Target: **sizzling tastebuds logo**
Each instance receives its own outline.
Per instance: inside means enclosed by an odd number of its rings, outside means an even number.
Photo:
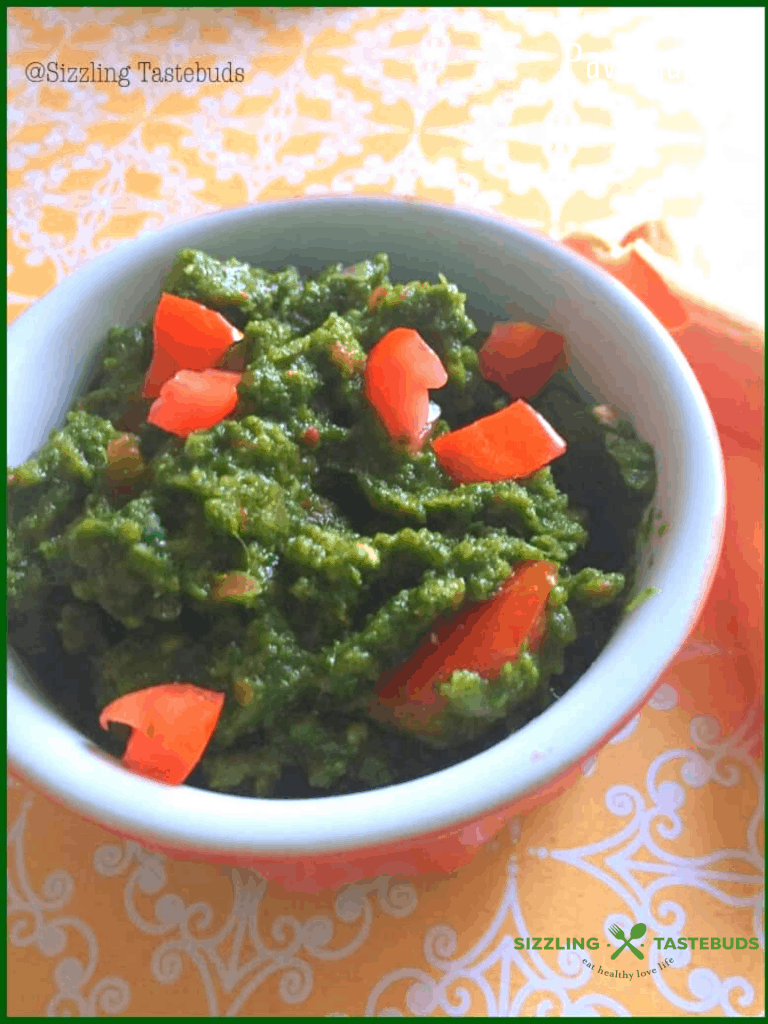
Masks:
[[[706,951],[760,949],[758,938],[729,937],[655,936],[652,940],[658,951],[696,949]],[[637,959],[644,962],[646,956],[639,947],[645,943],[641,941],[647,932],[647,925],[641,921],[632,926],[628,935],[616,924],[609,926],[609,932],[618,944],[610,957],[611,962],[627,950]],[[639,967],[634,971],[619,970],[611,965],[596,965],[586,958],[581,961],[597,974],[621,980],[629,981],[660,973],[675,963],[672,956],[665,956],[663,961],[657,961],[656,966]],[[600,948],[596,939],[587,943],[587,948],[592,949]]]
[[[683,950],[689,948],[703,950],[730,950],[759,949],[758,938],[731,937],[727,938],[708,937],[656,936],[651,940],[656,946],[656,950]],[[597,937],[583,938],[575,938],[518,936],[514,940],[514,945],[517,950],[555,950],[562,951],[585,950],[595,951],[601,947]],[[645,955],[639,947],[645,944],[641,941],[647,934],[647,925],[643,922],[638,922],[631,927],[628,935],[615,923],[608,929],[618,945],[611,954],[610,959],[614,960],[626,950],[639,960],[645,960]]]

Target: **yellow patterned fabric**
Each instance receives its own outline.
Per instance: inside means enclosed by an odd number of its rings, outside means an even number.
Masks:
[[[674,240],[675,275],[689,289],[752,320],[762,320],[762,9],[640,8],[15,8],[9,12],[9,314],[12,319],[85,261],[143,232],[219,209],[278,198],[327,194],[392,194],[456,204],[520,220],[557,238],[588,231],[615,244],[638,223],[665,219]],[[750,690],[728,680],[728,719],[717,718],[711,687],[697,705],[697,673],[707,675],[707,647],[700,644],[660,681],[648,704],[555,801],[509,823],[467,866],[447,876],[382,877],[316,896],[295,895],[249,871],[171,859],[122,840],[9,779],[9,1015],[14,1016],[507,1015],[758,1016],[764,1013],[762,716]]]

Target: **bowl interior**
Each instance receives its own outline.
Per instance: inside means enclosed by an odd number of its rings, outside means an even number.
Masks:
[[[141,835],[196,849],[293,853],[351,848],[428,832],[486,812],[534,790],[590,751],[642,698],[682,642],[699,607],[719,545],[724,501],[721,459],[714,425],[699,386],[673,342],[646,309],[621,285],[566,250],[515,225],[458,210],[386,199],[325,199],[272,204],[208,216],[143,236],[86,265],[22,316],[10,329],[8,356],[8,463],[20,464],[44,442],[92,373],[100,344],[111,324],[127,325],[150,316],[177,250],[196,247],[223,259],[233,257],[276,270],[288,264],[313,272],[333,261],[351,263],[377,251],[390,253],[393,279],[434,279],[439,271],[468,294],[468,310],[487,326],[496,319],[522,319],[546,325],[567,337],[574,375],[586,395],[621,408],[656,450],[659,482],[655,505],[669,529],[645,555],[636,588],[658,587],[662,592],[625,618],[605,650],[565,697],[515,735],[474,758],[426,778],[369,793],[302,801],[263,801],[161,786],[123,771],[57,716],[36,690],[13,655],[9,664],[9,752],[26,776],[84,813]]]

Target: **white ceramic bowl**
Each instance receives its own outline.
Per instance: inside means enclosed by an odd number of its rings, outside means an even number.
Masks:
[[[621,284],[564,248],[514,224],[457,209],[386,198],[297,199],[222,212],[142,235],[84,266],[27,311],[10,329],[8,352],[8,463],[18,465],[37,449],[58,424],[94,366],[97,350],[111,324],[127,325],[150,316],[166,272],[179,248],[190,247],[276,269],[289,263],[315,270],[332,261],[352,262],[379,251],[390,253],[393,279],[434,278],[439,271],[469,294],[469,303],[495,319],[520,319],[543,323],[568,338],[575,377],[593,398],[611,403],[629,415],[640,434],[654,446],[659,464],[656,503],[670,528],[656,545],[652,567],[646,559],[636,587],[659,587],[661,592],[625,618],[606,648],[574,687],[558,702],[517,733],[478,756],[430,776],[373,792],[307,800],[259,800],[162,785],[128,772],[63,720],[42,696],[11,653],[8,665],[8,748],[12,768],[44,792],[92,820],[150,846],[233,862],[318,858],[335,853],[350,859],[386,844],[419,843],[419,837],[450,830],[526,799],[534,803],[550,783],[602,745],[641,704],[684,640],[705,597],[720,549],[724,508],[724,479],[717,433],[705,399],[687,363],[661,325]]]

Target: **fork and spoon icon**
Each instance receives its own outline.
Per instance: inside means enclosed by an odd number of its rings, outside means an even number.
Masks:
[[[610,925],[609,930],[614,938],[624,943],[617,948],[611,956],[612,961],[624,950],[622,949],[627,948],[639,959],[644,959],[644,954],[632,945],[632,941],[643,937],[647,930],[647,926],[643,923],[638,923],[632,926],[628,939],[622,929],[617,925]]]

